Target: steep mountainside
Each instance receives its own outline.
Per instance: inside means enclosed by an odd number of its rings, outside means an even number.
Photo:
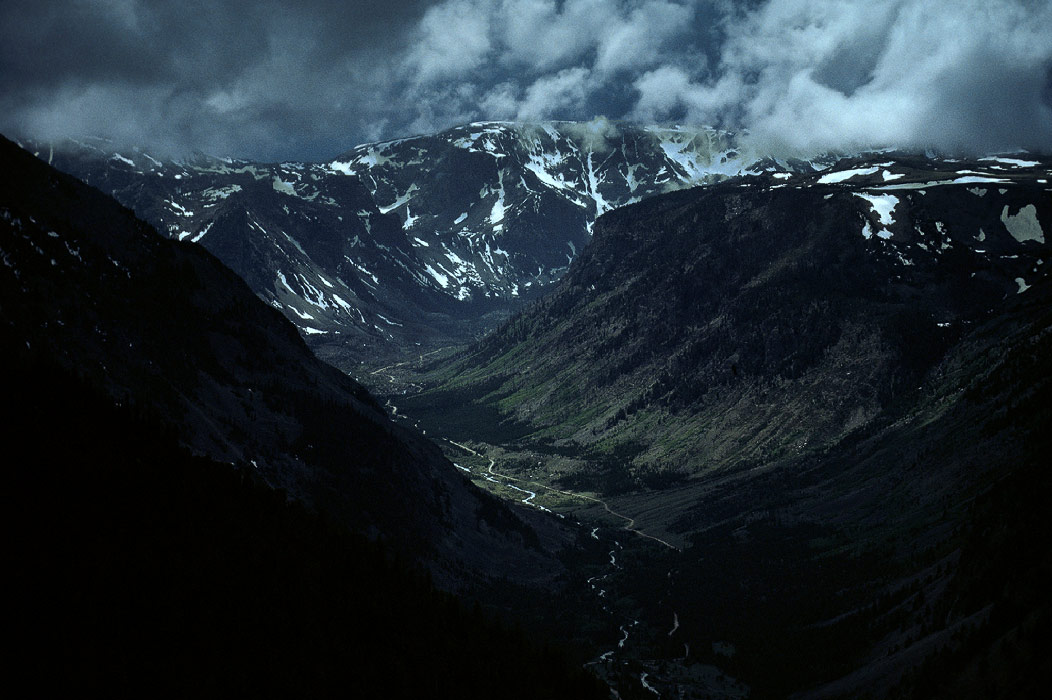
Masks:
[[[593,244],[583,252],[556,292],[510,322],[438,376],[447,392],[460,392],[518,422],[535,442],[627,458],[634,479],[686,475],[752,462],[757,464],[823,449],[877,417],[909,393],[952,344],[978,322],[1047,275],[1052,248],[1043,233],[1052,226],[1047,167],[992,161],[963,165],[901,157],[876,163],[845,161],[823,174],[750,177],[658,198],[610,213],[598,222]]]
[[[561,568],[542,548],[537,534],[498,502],[468,484],[434,446],[414,432],[393,424],[365,388],[314,357],[293,327],[277,311],[261,302],[242,281],[200,246],[166,239],[104,194],[52,169],[4,140],[0,176],[0,323],[5,343],[56,364],[112,398],[153,418],[195,454],[251,468],[268,482],[354,528],[388,539],[400,550],[425,557],[441,572],[457,567],[464,578],[494,574],[522,579],[550,580]]]
[[[327,163],[263,164],[201,157],[179,162],[157,160],[144,151],[118,154],[101,141],[32,147],[41,158],[112,195],[170,237],[201,243],[241,276],[259,296],[283,312],[317,348],[346,368],[379,355],[406,353],[421,346],[449,344],[486,329],[562,275],[575,254],[588,242],[594,217],[610,209],[661,192],[737,174],[749,166],[730,134],[716,131],[635,127],[599,121],[590,123],[478,123],[431,135],[359,147]]]
[[[606,211],[663,191],[734,175],[748,167],[728,133],[702,130],[643,128],[600,121],[585,124],[565,122],[534,125],[510,123],[477,123],[434,135],[361,146],[335,160],[330,166],[359,176],[384,210],[396,213],[421,253],[430,256],[430,274],[455,298],[518,296],[536,285],[546,285],[560,277],[578,250],[588,242],[592,221]]]
[[[673,620],[671,630],[653,632],[614,665],[646,671],[637,682],[669,695],[700,692],[692,663],[708,663],[748,685],[755,697],[953,697],[1041,697],[1048,686],[1051,569],[1043,511],[1052,487],[1046,467],[1052,426],[1052,375],[1045,361],[1052,349],[1052,281],[1047,272],[1052,214],[1047,160],[997,157],[965,164],[883,153],[879,159],[846,160],[822,173],[749,177],[656,198],[607,214],[557,289],[467,352],[412,378],[428,389],[395,401],[423,425],[502,456],[501,471],[536,492],[582,492],[604,507],[574,505],[608,528],[615,510],[638,537],[616,553],[621,569],[601,578],[605,595],[631,603],[629,620]],[[654,536],[683,549],[654,546]]]
[[[6,371],[0,415],[4,429],[5,516],[18,529],[4,555],[12,602],[4,628],[18,643],[9,656],[9,679],[42,694],[171,697],[274,696],[420,698],[603,698],[601,683],[559,653],[462,606],[451,595],[439,592],[380,544],[352,534],[265,486],[251,465],[234,466],[191,455],[177,446],[174,436],[130,405],[115,406],[111,398],[0,334],[0,358]]]

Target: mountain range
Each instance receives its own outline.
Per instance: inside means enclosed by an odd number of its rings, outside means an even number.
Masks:
[[[356,530],[387,538],[395,548],[434,563],[436,576],[466,567],[475,575],[516,576],[517,569],[552,577],[562,568],[538,546],[523,548],[523,541],[537,542],[537,535],[497,501],[466,482],[434,446],[416,432],[392,422],[374,397],[362,385],[314,357],[290,322],[251,293],[247,285],[201,246],[165,239],[108,196],[55,171],[7,141],[4,145],[3,191],[0,207],[4,228],[2,321],[6,336],[27,356],[48,359],[120,404],[130,403],[172,432],[185,449],[223,463],[248,466],[268,484]]]
[[[574,255],[588,243],[593,220],[604,212],[654,194],[736,175],[750,165],[730,133],[701,129],[638,127],[599,120],[589,123],[476,123],[436,134],[360,146],[325,163],[266,164],[204,156],[178,160],[156,159],[144,150],[121,153],[100,140],[26,145],[49,163],[110,194],[169,237],[200,243],[241,276],[260,297],[284,313],[322,356],[348,369],[363,361],[376,362],[456,343],[485,331],[563,275]]]
[[[420,391],[390,399],[427,428],[500,456],[504,473],[550,497],[537,502],[554,506],[567,492],[602,494],[603,508],[578,506],[578,516],[612,525],[602,510],[618,512],[632,530],[667,547],[648,545],[615,584],[635,599],[622,613],[635,619],[672,620],[686,647],[662,639],[636,660],[649,686],[671,695],[697,684],[688,659],[706,660],[745,682],[761,697],[938,696],[1003,696],[1034,694],[1050,671],[1042,657],[1051,608],[1041,590],[1051,574],[1036,503],[1048,495],[1047,434],[1052,420],[1048,358],[1052,208],[1047,160],[997,157],[967,162],[885,153],[842,160],[818,173],[750,175],[650,199],[612,212],[597,220],[591,242],[554,290],[474,346],[409,375]],[[949,680],[982,675],[972,688]]]
[[[37,357],[168,430],[182,450],[242,469],[335,521],[424,564],[442,587],[466,592],[517,620],[558,619],[546,631],[564,636],[620,697],[1037,697],[1050,680],[1047,527],[1041,513],[1052,485],[1044,469],[1052,420],[1049,377],[1051,161],[1027,153],[965,159],[885,151],[790,162],[744,151],[733,134],[704,129],[641,127],[599,121],[586,124],[477,123],[436,134],[359,147],[325,163],[262,164],[205,157],[171,161],[93,141],[26,145],[41,158],[109,193],[134,212],[4,143],[2,320],[12,367],[32,367]],[[383,392],[382,396],[315,358],[310,350]]]
[[[1034,161],[949,162],[884,154],[880,159],[844,159],[823,173],[749,176],[652,199],[611,213],[597,224],[594,240],[554,291],[435,375],[449,393],[479,387],[472,398],[524,426],[539,444],[575,447],[601,456],[618,454],[637,480],[691,475],[743,463],[765,463],[822,450],[871,421],[917,387],[950,346],[1011,299],[1047,279],[1052,248],[1043,233],[1052,223],[1047,164]],[[439,399],[439,403],[468,408],[472,403]]]

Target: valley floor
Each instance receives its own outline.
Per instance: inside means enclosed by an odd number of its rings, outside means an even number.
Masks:
[[[926,505],[883,517],[900,519],[894,524],[869,522],[861,495],[883,487],[862,477],[844,492],[817,495],[829,483],[852,484],[841,476],[831,483],[827,465],[800,462],[788,476],[784,462],[697,476],[661,489],[643,488],[612,494],[570,486],[582,461],[572,451],[546,450],[512,432],[509,440],[492,441],[494,416],[481,411],[477,435],[461,422],[444,422],[441,407],[429,408],[417,398],[427,380],[418,367],[456,352],[451,348],[372,370],[366,378],[394,416],[424,432],[472,482],[519,509],[577,524],[579,547],[567,562],[573,610],[552,610],[540,601],[521,613],[570,618],[577,642],[593,652],[586,665],[611,685],[619,697],[847,697],[870,691],[882,697],[926,697],[921,689],[970,659],[1001,659],[1000,645],[990,651],[982,640],[999,633],[1024,650],[1023,667],[1036,662],[1034,634],[1049,622],[1049,606],[1023,592],[1029,612],[1003,613],[1014,605],[997,596],[966,606],[950,603],[952,595],[973,594],[985,575],[963,565],[986,548],[989,480],[972,486],[962,500],[945,502],[936,514]],[[1048,482],[1023,469],[1006,480],[1015,488],[1048,490]],[[1033,564],[1019,567],[1041,580],[1046,564],[1039,554]],[[1009,547],[1012,562],[1022,556]]]

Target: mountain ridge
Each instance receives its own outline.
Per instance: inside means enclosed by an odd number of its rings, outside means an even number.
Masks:
[[[633,639],[649,634],[633,651],[612,650],[609,674],[628,666],[662,695],[698,691],[693,663],[711,664],[761,697],[928,697],[956,677],[983,678],[964,694],[1013,697],[1012,687],[1038,698],[1049,673],[1047,650],[1049,565],[1041,507],[1052,486],[1046,472],[1052,378],[1044,361],[1052,338],[1048,164],[1038,160],[951,162],[881,154],[844,161],[824,172],[749,176],[646,200],[600,217],[593,238],[555,290],[467,349],[405,375],[418,390],[387,397],[420,425],[502,458],[501,472],[542,495],[546,486],[599,499],[647,534],[681,547],[681,554],[628,535],[611,555],[624,569],[596,580],[602,595],[620,602]],[[597,505],[537,496],[539,503],[612,527]],[[637,632],[633,619],[674,625]]]
[[[392,545],[430,562],[447,586],[465,585],[474,576],[504,575],[550,581],[560,570],[531,527],[490,496],[467,484],[439,450],[415,431],[393,423],[364,386],[314,357],[294,327],[276,310],[262,303],[241,279],[200,246],[165,239],[108,196],[53,169],[11,143],[3,141],[0,204],[0,288],[3,292],[0,316],[4,335],[26,351],[50,359],[121,403],[134,403],[173,431],[186,448],[217,461],[249,466],[269,483],[354,529],[389,539]],[[551,526],[541,534],[554,550],[563,546],[568,535]]]
[[[316,349],[348,370],[374,353],[393,358],[458,342],[482,332],[556,280],[588,239],[593,218],[611,207],[675,187],[720,179],[747,166],[733,147],[733,134],[704,129],[644,128],[599,121],[588,123],[474,123],[440,133],[360,146],[326,163],[262,164],[201,156],[179,162],[158,160],[145,151],[115,153],[104,141],[31,146],[38,156],[115,196],[168,236],[202,243],[244,278],[259,296],[285,313]]]
[[[726,447],[710,444],[713,456],[737,452],[725,437],[738,432],[737,413],[756,430],[794,400],[812,368],[838,360],[823,353],[841,353],[859,373],[847,383],[827,372],[829,398],[818,403],[862,412],[854,418],[834,411],[824,419],[829,428],[874,416],[880,406],[918,378],[966,326],[976,322],[1004,296],[1022,292],[1048,273],[1043,261],[1052,254],[1041,230],[1049,227],[1046,169],[961,177],[959,163],[951,170],[919,170],[910,163],[863,168],[847,161],[840,172],[776,178],[748,177],[650,200],[610,213],[599,221],[595,239],[554,292],[463,355],[438,378],[451,390],[478,384],[478,398],[508,418],[532,424],[539,439],[612,453],[618,444],[643,443],[662,433],[671,441],[664,450],[638,453],[638,465],[668,461],[698,466],[706,439],[675,438],[662,422],[707,395],[715,413],[735,423],[693,428],[693,434],[724,441]],[[792,442],[787,435],[771,436],[783,451]],[[799,440],[813,442],[819,433],[814,425]],[[869,400],[855,402],[867,381]],[[641,410],[626,431],[616,427]],[[875,335],[870,317],[884,319]],[[818,400],[818,384],[807,389]]]
[[[102,140],[29,145],[38,156],[115,196],[167,236],[201,243],[237,272],[260,297],[283,312],[322,357],[350,372],[381,365],[476,338],[555,284],[590,238],[594,219],[603,213],[664,192],[746,175],[769,180],[772,186],[789,185],[802,175],[857,183],[885,172],[889,180],[871,183],[891,188],[907,186],[902,168],[952,168],[963,161],[930,154],[924,158],[885,150],[867,155],[826,154],[806,160],[780,159],[745,150],[738,134],[704,127],[644,126],[597,119],[590,122],[477,122],[438,132],[358,146],[334,158],[316,163],[261,163],[200,155],[177,161],[158,159],[141,149],[121,153]],[[1018,154],[975,161],[988,175],[961,175],[994,184],[1007,169],[1037,162]],[[879,167],[882,158],[898,163],[893,172]],[[845,173],[853,158],[866,166]]]
[[[915,694],[969,659],[1000,659],[992,634],[1021,640],[1028,665],[1041,647],[1026,616],[1047,621],[1047,607],[1035,593],[1048,568],[1038,553],[1020,558],[997,544],[997,537],[1020,538],[1035,527],[1034,513],[1020,511],[1005,534],[992,528],[1005,501],[1048,492],[1039,467],[1048,427],[1048,374],[1038,361],[1048,343],[1049,165],[1038,158],[997,156],[968,162],[880,152],[840,159],[824,168],[770,166],[708,186],[668,193],[608,211],[552,291],[467,350],[384,365],[403,380],[384,400],[396,416],[458,443],[459,473],[446,466],[440,489],[389,468],[378,446],[380,466],[362,477],[380,479],[379,490],[348,504],[366,528],[376,507],[402,496],[377,529],[390,530],[404,514],[426,532],[447,532],[448,566],[493,572],[491,594],[510,610],[553,605],[516,582],[576,581],[576,599],[559,623],[590,647],[619,630],[622,641],[589,664],[622,693],[709,688],[733,695],[743,692],[738,680],[703,680],[727,672],[760,695]],[[68,333],[118,389],[129,381],[102,360],[134,356],[127,334],[99,327],[86,302],[66,301],[70,314],[40,314],[49,301],[72,298],[62,265],[89,258],[86,247],[63,228],[6,210],[4,257],[12,299],[26,299],[24,307],[7,307],[34,347],[43,339],[60,358]],[[170,317],[161,320],[212,353],[193,394],[188,421],[203,435],[228,435],[233,443],[205,445],[217,454],[259,440],[252,428],[239,435],[205,419],[226,403],[223,374],[242,375],[256,363],[221,333],[181,327],[192,316],[213,324],[251,309],[244,325],[272,329],[281,316],[246,288],[217,304],[205,290],[223,286],[202,268],[177,264],[179,278],[197,283],[165,289],[176,275],[145,267]],[[351,415],[330,405],[361,386],[328,370],[306,375],[306,393],[283,393],[291,412],[241,396],[240,401],[278,429],[279,449],[321,471],[325,487],[344,492],[356,482],[339,479],[346,438]],[[304,189],[308,176],[245,173],[268,202],[229,230],[265,230],[293,196],[311,209],[325,193]],[[408,239],[420,216],[393,178],[395,193],[362,217],[379,227],[380,246]],[[117,300],[88,285],[111,309],[136,296],[136,269],[125,253],[93,256],[95,277],[114,286]],[[499,164],[496,126],[473,125],[463,146],[447,143],[448,152]],[[278,229],[286,250],[327,257],[347,240],[322,233],[311,239]],[[532,512],[461,490],[444,477],[463,473],[492,491],[536,507]],[[513,201],[487,190],[478,214],[493,233],[496,203]],[[991,558],[1022,583],[1000,593],[986,560]],[[434,447],[410,440],[407,456],[439,469]],[[593,529],[567,528],[543,510],[584,517]],[[283,321],[279,339],[302,356],[305,347],[293,328]],[[373,172],[388,151],[361,152],[358,166]],[[186,368],[168,361],[161,376],[186,378]],[[320,304],[328,287],[319,277],[309,296]],[[384,418],[376,402],[363,397],[361,411]],[[28,270],[37,282],[31,292],[17,283]],[[561,563],[544,555],[563,546]]]
[[[564,644],[555,649],[439,590],[403,552],[348,529],[268,486],[251,464],[233,465],[189,454],[174,432],[139,401],[115,404],[109,394],[1,333],[0,357],[7,372],[1,416],[5,428],[6,512],[19,529],[8,558],[17,605],[8,617],[8,630],[19,639],[11,676],[44,691],[134,695],[299,695],[345,697],[349,687],[376,698],[604,697],[602,685],[572,660]]]

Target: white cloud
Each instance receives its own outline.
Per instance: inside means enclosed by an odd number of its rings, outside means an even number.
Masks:
[[[514,83],[504,82],[495,86],[485,93],[479,103],[480,112],[492,119],[513,119],[518,111],[520,98]]]
[[[607,152],[617,145],[621,137],[621,133],[615,124],[611,122],[604,116],[598,116],[591,120],[565,126],[563,130],[576,136],[584,145],[587,150],[598,152]]]
[[[701,0],[562,0],[500,0],[445,0],[429,8],[414,33],[417,38],[402,63],[409,88],[404,100],[418,112],[413,127],[431,123],[434,129],[452,124],[442,116],[475,111],[482,117],[530,119],[556,118],[589,118],[597,111],[604,111],[606,96],[620,89],[626,77],[668,61],[689,59],[695,66],[704,65],[704,59],[693,59],[697,43],[692,23]],[[478,87],[476,103],[464,104],[453,79],[469,82]],[[623,106],[616,108],[617,116],[624,116]],[[423,104],[435,100],[440,106]]]
[[[486,11],[487,3],[469,0],[452,0],[429,8],[422,18],[412,41],[412,47],[406,58],[407,68],[419,84],[431,80],[461,77],[478,68],[491,49],[490,36],[490,14]]]
[[[613,72],[618,70],[646,68],[660,61],[666,44],[671,40],[680,37],[689,30],[693,11],[691,7],[663,1],[648,1],[625,16],[610,24],[604,33],[598,37],[596,70],[603,72]]]
[[[1052,4],[1007,0],[962,0],[952,3],[903,0],[881,4],[860,0],[816,4],[807,0],[773,0],[729,27],[716,82],[695,83],[660,73],[641,78],[638,112],[658,116],[671,105],[693,105],[696,116],[721,117],[733,112],[728,90],[737,80],[741,122],[764,147],[799,152],[866,146],[935,147],[951,150],[990,150],[1015,146],[1052,148],[1052,111],[1043,101],[1052,59]]]
[[[554,0],[503,0],[494,10],[494,24],[500,28],[501,63],[507,67],[535,71],[557,70],[577,62],[595,44],[597,34],[617,16],[614,4],[603,0],[566,0],[560,9]]]
[[[562,118],[562,111],[583,103],[586,99],[591,83],[589,70],[582,67],[563,69],[555,74],[537,79],[526,91],[525,96],[518,106],[516,118],[524,121]]]
[[[756,149],[798,154],[876,146],[984,151],[1017,146],[1052,150],[1052,115],[1048,102],[1052,46],[1052,3],[1023,0],[958,0],[951,4],[912,0],[814,2],[810,0],[770,0],[748,11],[739,5],[703,0],[501,0],[443,0],[426,13],[416,32],[421,41],[407,51],[410,89],[401,101],[413,110],[412,129],[439,129],[464,118],[589,118],[598,112],[648,122],[676,121],[748,129]]]
[[[57,15],[28,0],[0,3],[0,129],[25,136],[102,133],[135,143],[263,158],[328,157],[360,141],[431,131],[479,118],[590,119],[597,114],[653,122],[673,121],[749,129],[758,148],[798,152],[882,145],[989,151],[1019,146],[1052,152],[1052,3],[1047,0],[828,0],[773,0],[745,3],[734,0],[405,0],[383,5],[356,0],[306,0],[275,13],[276,1],[220,0],[192,10],[174,0],[100,0],[79,16]]]
[[[633,108],[627,116],[632,120],[644,123],[663,123],[672,120],[689,124],[715,125],[734,128],[740,126],[741,100],[746,89],[739,74],[728,72],[717,81],[706,83],[694,80],[689,72],[677,67],[664,66],[644,73],[632,83],[639,96]]]

